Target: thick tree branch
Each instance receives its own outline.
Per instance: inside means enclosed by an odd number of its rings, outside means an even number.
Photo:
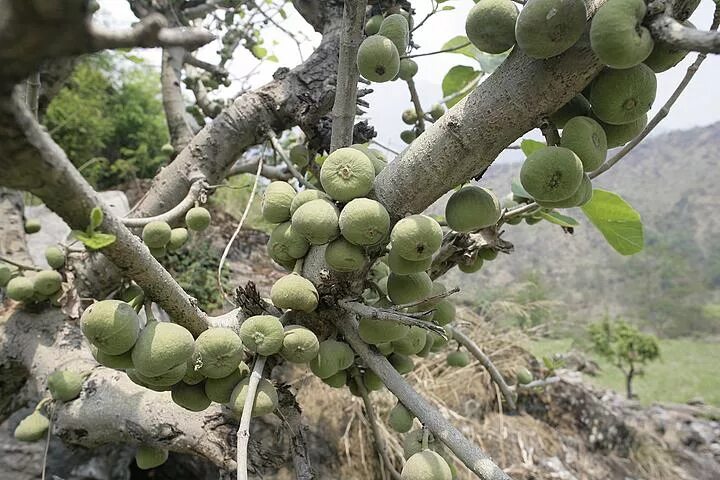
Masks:
[[[91,25],[89,29],[90,39],[90,52],[108,49],[131,48],[139,47],[143,48],[164,47],[181,47],[189,51],[194,50],[214,40],[215,36],[205,29],[184,27],[172,28],[166,28],[167,22],[162,15],[153,13],[144,18],[137,24],[130,29],[122,30],[109,30],[97,25]]]
[[[710,31],[702,31],[685,25],[671,17],[663,14],[658,16],[650,22],[649,27],[653,37],[657,41],[661,41],[665,43],[670,44],[679,49],[704,53],[720,53],[720,33],[711,29]]]
[[[153,221],[163,221],[171,224],[176,222],[184,216],[190,208],[192,208],[202,195],[206,195],[209,187],[203,178],[198,178],[191,186],[185,198],[177,205],[166,212],[156,216],[141,218],[121,218],[121,222],[127,227],[142,227]]]
[[[181,71],[186,50],[181,47],[169,47],[163,49],[160,75],[162,100],[171,143],[176,151],[181,151],[186,147],[193,137],[193,131],[187,120],[187,115],[185,103],[182,92]]]
[[[343,27],[340,42],[339,62],[337,72],[337,82],[335,98],[332,113],[331,151],[352,145],[354,120],[356,110],[358,73],[357,64],[357,52],[363,37],[363,30],[367,0],[344,0]]]
[[[288,180],[294,177],[288,170],[286,166],[282,165],[268,165],[263,163],[261,173],[262,176],[271,180]],[[240,174],[247,173],[253,174],[256,172],[258,163],[260,158],[248,160],[244,159],[239,160],[228,170],[227,175],[228,177]]]
[[[504,378],[497,368],[490,359],[474,341],[455,327],[449,326],[453,339],[463,346],[485,367],[494,383],[499,387],[507,403],[510,410],[516,410],[515,395],[506,383]]]
[[[91,209],[100,205],[105,215],[99,230],[116,235],[116,241],[101,252],[128,277],[136,281],[149,297],[165,309],[175,322],[184,326],[196,335],[207,328],[207,317],[169,274],[150,253],[146,246],[121,223],[103,203],[93,189],[80,174],[60,148],[31,116],[16,94],[9,98],[0,98],[0,129],[3,133],[3,140],[0,144],[0,167],[3,172],[0,181],[5,186],[34,193],[44,201],[47,206],[67,222],[73,229],[86,230]]]
[[[512,480],[492,460],[443,417],[439,411],[413,389],[406,381],[394,368],[385,357],[370,348],[360,337],[357,330],[358,326],[357,322],[352,316],[340,315],[336,319],[336,326],[356,353],[360,356],[364,363],[377,374],[389,390],[438,438],[474,473],[483,480]]]

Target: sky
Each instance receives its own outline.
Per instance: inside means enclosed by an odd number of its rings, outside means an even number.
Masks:
[[[656,129],[655,133],[711,124],[720,120],[720,89],[717,84],[720,77],[720,55],[710,55],[706,60],[668,116]],[[290,37],[275,27],[269,26],[263,34],[268,50],[278,56],[278,63],[264,62],[257,67],[257,59],[240,47],[228,68],[235,83],[223,95],[237,93],[244,77],[251,69],[254,73],[247,82],[253,88],[271,81],[273,72],[280,67],[293,67],[301,62],[298,47]],[[405,82],[398,81],[371,85],[374,93],[364,98],[371,103],[365,116],[378,132],[377,141],[400,151],[405,145],[399,138],[399,133],[407,127],[400,120],[401,112],[411,106],[408,90]],[[464,24],[468,11],[474,4],[472,0],[450,0],[441,4],[454,9],[436,13],[419,29],[414,32],[414,41],[419,47],[416,53],[438,51],[446,41],[458,35],[464,35]],[[442,98],[441,79],[452,66],[460,64],[479,67],[473,59],[454,53],[444,53],[415,59],[420,67],[415,79],[422,105],[428,107]],[[99,22],[112,27],[126,27],[137,21],[124,0],[99,0],[101,8],[96,18]],[[657,112],[670,96],[696,56],[691,53],[682,63],[667,72],[658,75],[658,91],[651,115]],[[288,18],[283,24],[286,30],[299,34],[306,39],[299,45],[303,56],[307,58],[321,38],[287,3]],[[715,6],[711,0],[702,0],[698,9],[690,20],[699,28],[708,29]],[[217,59],[218,40],[203,48],[196,54],[200,58],[211,62]],[[431,0],[415,0],[414,4],[416,23],[431,10]],[[160,52],[156,49],[142,51],[141,55],[146,58],[148,64],[159,68]],[[519,152],[506,152],[500,160],[520,160]],[[538,131],[528,133],[525,138],[541,138]]]

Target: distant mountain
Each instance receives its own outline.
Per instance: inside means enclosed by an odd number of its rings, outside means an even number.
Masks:
[[[564,210],[582,224],[572,235],[564,233],[560,227],[544,222],[534,225],[507,225],[504,238],[514,244],[515,251],[490,262],[477,274],[466,275],[454,269],[446,283],[462,287],[460,297],[464,302],[475,304],[484,298],[500,298],[518,282],[530,277],[548,291],[547,298],[565,302],[568,323],[575,324],[595,319],[606,313],[623,315],[665,335],[720,333],[720,247],[717,240],[720,230],[720,198],[717,187],[720,182],[720,122],[710,126],[658,135],[640,145],[611,170],[597,179],[593,186],[618,193],[641,213],[645,229],[646,246],[642,252],[631,257],[623,257],[615,252],[578,209]],[[480,184],[492,188],[500,197],[510,191],[510,179],[518,176],[520,164],[495,164],[487,171]],[[431,208],[441,214],[447,195]]]

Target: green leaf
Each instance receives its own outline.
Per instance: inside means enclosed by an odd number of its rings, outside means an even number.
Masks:
[[[590,221],[602,234],[611,246],[619,253],[623,255],[631,255],[639,252],[643,249],[644,243],[643,227],[640,214],[618,195],[612,192],[594,188],[592,199],[581,208]]]
[[[509,51],[498,54],[492,54],[481,52],[478,54],[477,59],[480,64],[482,71],[488,74],[492,73],[500,66],[507,57],[511,51],[507,50]]]
[[[90,232],[93,232],[98,227],[102,224],[104,216],[102,211],[100,207],[95,207],[91,210],[90,217]]]
[[[265,60],[276,63],[280,61],[279,60],[277,56],[273,54],[265,58],[267,59]]]
[[[444,6],[439,10],[441,11],[445,11],[454,10],[455,8],[454,6],[446,5],[448,6]]]
[[[112,234],[98,233],[97,232],[90,235],[84,232],[77,230],[73,230],[72,234],[76,239],[84,244],[88,249],[97,250],[108,246],[116,241],[116,236]]]
[[[255,57],[259,59],[263,59],[267,54],[267,50],[265,48],[258,45],[255,45],[251,48],[251,52]]]
[[[534,140],[527,139],[523,139],[520,145],[521,149],[526,156],[529,156],[536,151],[546,146],[545,143]]]
[[[540,216],[544,219],[552,223],[565,227],[570,227],[574,228],[579,226],[579,223],[573,218],[569,216],[564,215],[554,211],[552,212],[544,212],[540,211]]]
[[[534,200],[532,196],[526,191],[518,181],[513,180],[511,183],[511,191],[514,196],[530,200]]]
[[[482,72],[478,71],[471,67],[462,65],[456,65],[450,69],[443,79],[442,86],[443,97],[447,98],[459,92],[480,76]],[[450,99],[445,102],[448,108],[459,102],[469,92],[465,92]]]
[[[459,48],[448,53],[452,53],[464,55],[475,60],[478,60],[482,53],[475,46],[470,43],[469,39],[465,36],[460,35],[452,38],[444,44],[441,48],[443,50],[460,47],[461,45],[465,45],[461,48]]]

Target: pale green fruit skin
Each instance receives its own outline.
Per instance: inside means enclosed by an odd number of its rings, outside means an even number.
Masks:
[[[587,203],[592,198],[592,184],[587,174],[585,174],[581,183],[576,192],[572,196],[567,199],[556,202],[538,201],[538,204],[547,208],[566,208],[579,207]]]
[[[445,215],[448,226],[458,232],[469,232],[495,225],[499,221],[501,214],[501,210],[498,198],[493,192],[488,189],[472,185],[464,187],[452,194],[446,205]]]
[[[180,365],[184,366],[191,357],[194,351],[194,340],[192,334],[185,328],[177,324],[166,322],[150,322],[140,333],[132,352],[132,358],[136,371],[145,376],[159,376]]]
[[[171,390],[171,397],[173,402],[189,411],[198,412],[206,409],[210,406],[211,401],[205,393],[203,385],[199,384],[193,385],[189,385],[184,382],[180,382],[173,386]]]
[[[251,351],[266,356],[273,355],[281,350],[284,334],[282,324],[278,318],[270,315],[258,315],[247,318],[240,326],[239,335],[244,346]]]
[[[411,456],[406,462],[401,473],[401,480],[452,480],[452,473],[447,463],[439,454],[429,450],[425,450]]]
[[[392,353],[388,359],[389,361],[398,372],[399,374],[403,375],[408,373],[414,369],[414,363],[412,359],[405,355],[397,353]]]
[[[37,411],[32,413],[23,419],[14,430],[14,438],[19,441],[28,442],[38,441],[44,437],[50,425],[49,419]]]
[[[422,441],[423,439],[423,430],[419,428],[410,431],[402,438],[403,456],[407,459],[419,452],[423,451]],[[430,432],[428,440],[428,445],[430,449],[441,454],[446,452],[445,451],[444,445],[434,437],[435,436]]]
[[[642,63],[652,52],[654,42],[649,30],[642,25],[647,9],[645,2],[641,0],[608,0],[595,14],[591,22],[590,35],[591,47],[602,63],[612,68],[619,69],[626,69]]]
[[[491,248],[486,247],[478,250],[477,254],[479,258],[481,258],[486,261],[491,261],[498,257],[498,251]]]
[[[242,380],[248,376],[250,372],[249,368],[244,362],[240,362],[239,366],[229,375],[223,378],[217,379],[207,379],[204,385],[205,394],[210,400],[221,404],[225,404],[229,402],[233,391],[236,385]]]
[[[280,263],[291,263],[295,260],[304,257],[308,252],[310,245],[308,241],[300,234],[293,229],[291,222],[285,222],[274,228],[270,235],[267,247],[270,257],[274,260]]]
[[[194,231],[202,231],[206,229],[210,224],[211,220],[211,216],[208,210],[203,207],[194,207],[189,209],[185,216],[185,222],[188,228]]]
[[[281,278],[274,283],[271,289],[271,299],[274,305],[279,308],[296,310],[308,313],[314,311],[318,306],[319,295],[314,285],[310,281],[295,273],[292,273]]]
[[[646,64],[640,64],[631,68],[621,70],[605,69],[597,76],[591,85],[589,100],[593,107],[593,114],[604,122],[615,125],[630,123],[640,118],[649,111],[655,99],[657,87],[657,81],[654,73]]]
[[[388,278],[388,295],[391,301],[396,305],[401,305],[415,302],[426,298],[430,293],[432,289],[432,281],[426,272],[422,272],[405,275],[398,275],[392,272]]]
[[[171,235],[170,240],[166,248],[169,251],[173,251],[177,250],[183,246],[188,239],[189,235],[187,228],[179,227],[171,230]]]
[[[417,134],[412,130],[405,130],[401,132],[400,137],[402,141],[408,144],[412,143],[417,137]]]
[[[448,354],[446,360],[448,366],[455,367],[464,367],[470,364],[470,359],[468,353],[463,351],[456,351]]]
[[[19,276],[20,277],[15,277],[9,280],[6,287],[6,291],[8,298],[17,301],[27,301],[33,297],[34,291],[33,281],[25,277]]]
[[[251,414],[251,417],[257,417],[272,413],[278,407],[278,396],[275,388],[271,382],[264,378],[260,378]],[[239,382],[232,393],[228,406],[236,417],[241,417],[248,391],[249,377]]]
[[[164,248],[170,240],[171,234],[171,228],[167,222],[159,221],[153,221],[145,225],[142,231],[142,238],[144,243],[150,248]]]
[[[418,70],[418,66],[416,62],[411,59],[404,58],[400,60],[400,64],[399,71],[398,75],[401,80],[407,81],[413,78],[417,74]]]
[[[351,272],[361,270],[367,260],[362,248],[349,242],[343,238],[339,238],[328,244],[324,254],[325,260],[329,267],[334,270],[340,272]]]
[[[232,329],[226,328],[211,328],[201,333],[195,341],[195,346],[191,361],[194,365],[200,366],[197,370],[200,374],[208,378],[221,378],[225,377],[234,371],[242,360],[244,355],[242,342],[240,338]]]
[[[334,199],[341,202],[347,202],[355,198],[364,196],[371,191],[375,176],[373,163],[367,155],[355,148],[344,147],[338,149],[329,155],[321,167],[320,180],[324,190]]]
[[[646,126],[648,122],[648,117],[646,113],[640,118],[628,124],[616,125],[612,125],[599,121],[598,122],[603,128],[606,134],[608,148],[613,148],[622,146],[640,134]]]
[[[387,277],[390,273],[390,269],[387,263],[385,263],[386,257],[380,257],[371,268],[369,274],[369,278],[374,281],[378,281],[382,278]]]
[[[458,267],[460,271],[467,274],[474,273],[480,270],[483,266],[484,260],[478,256],[477,255],[475,259],[469,264],[463,263],[458,263]],[[517,217],[520,218],[522,217]]]
[[[187,366],[185,374],[182,380],[185,383],[189,385],[196,385],[204,381],[206,378],[203,374],[199,372],[199,365],[195,362],[194,362],[192,356],[187,362]]]
[[[409,27],[407,19],[402,14],[391,14],[384,19],[378,32],[378,34],[391,40],[395,46],[399,55],[404,55],[407,49],[409,41]]]
[[[471,8],[466,20],[465,29],[468,38],[480,51],[493,54],[503,53],[515,45],[515,26],[518,16],[518,9],[511,0],[480,0]]]
[[[341,388],[345,386],[348,381],[347,373],[344,369],[331,376],[322,380],[324,383],[333,388]]]
[[[322,199],[331,201],[330,196],[320,190],[314,189],[308,189],[300,192],[294,197],[291,203],[290,210],[291,215],[295,213],[298,208],[305,203],[314,200]]]
[[[392,80],[398,75],[400,66],[400,56],[397,48],[391,40],[381,35],[373,35],[366,38],[361,44],[358,50],[357,59],[358,70],[363,77],[372,82],[382,83]]]
[[[1,263],[0,264],[0,287],[4,287],[7,285],[11,278],[12,274],[12,270],[8,265]]]
[[[522,367],[517,370],[516,375],[517,380],[519,384],[525,385],[533,381],[533,375],[526,367]]]
[[[414,355],[422,351],[426,343],[427,337],[426,330],[420,327],[413,326],[407,335],[401,339],[392,342],[394,352],[405,355]]]
[[[161,152],[167,156],[171,156],[175,152],[174,148],[171,144],[167,143],[161,146]]]
[[[47,262],[50,267],[54,269],[58,269],[62,268],[65,264],[66,259],[65,254],[59,247],[55,246],[48,246],[45,251],[45,257]]]
[[[62,276],[57,271],[51,270],[45,270],[37,273],[33,278],[33,286],[34,292],[43,295],[48,296],[56,292],[60,289],[62,282]]]
[[[591,106],[589,102],[582,94],[579,94],[574,97],[566,104],[558,110],[550,115],[550,119],[556,127],[562,129],[570,119],[579,116],[588,116],[591,111]]]
[[[158,467],[166,462],[168,457],[168,451],[164,449],[142,445],[144,446],[139,446],[135,455],[135,460],[138,467],[142,470],[147,470]]]
[[[359,322],[359,336],[367,343],[377,345],[402,339],[403,337],[407,336],[410,331],[410,327],[393,321],[368,318],[361,318]]]
[[[383,205],[377,201],[365,198],[356,198],[347,203],[340,213],[339,220],[339,225],[342,236],[348,241],[356,245],[367,246],[376,245],[387,239],[390,229],[390,217],[387,211]]]
[[[515,35],[518,45],[525,53],[534,58],[545,59],[559,55],[575,44],[580,38],[585,29],[587,14],[585,5],[582,0],[530,0],[525,5],[518,16],[515,28]]]
[[[418,261],[431,257],[441,247],[443,235],[442,229],[436,220],[424,215],[413,215],[402,219],[393,227],[390,236],[393,248],[402,257],[408,260]]]
[[[377,351],[383,355],[387,356],[393,353],[393,348],[391,343],[389,342],[385,342],[387,343],[381,343],[376,345]]]
[[[428,356],[431,352],[432,347],[434,343],[434,338],[429,334],[432,332],[426,332],[426,340],[424,345],[420,352],[416,354],[418,357],[427,358]]]
[[[417,121],[417,115],[414,109],[409,109],[402,112],[401,118],[404,123],[408,125],[414,125]]]
[[[387,165],[387,161],[382,153],[376,149],[369,149],[372,155],[370,158],[373,163],[375,171],[375,175],[378,176]]]
[[[292,225],[293,229],[305,238],[310,244],[317,245],[328,243],[336,238],[340,235],[339,224],[339,211],[332,202],[325,200],[313,200],[300,206],[292,216]]]
[[[443,299],[435,306],[435,310],[433,318],[434,322],[441,326],[444,326],[450,323],[455,319],[456,313],[456,309],[454,304],[447,299]]]
[[[660,41],[655,41],[652,52],[650,54],[644,61],[655,73],[660,73],[666,71],[675,66],[682,61],[689,52],[686,50],[682,50],[670,44]],[[690,21],[685,21],[681,23],[687,27],[694,28],[694,25]]]
[[[320,343],[317,356],[310,362],[310,366],[313,373],[322,379],[326,379],[340,371],[349,368],[352,364],[354,360],[354,353],[347,343],[329,339]]]
[[[138,380],[140,384],[152,389],[167,390],[173,385],[181,381],[186,376],[188,366],[187,361],[170,368],[168,371],[158,375],[145,375],[135,369],[127,369],[126,374],[134,381]]]
[[[140,374],[134,369],[128,369],[124,372],[130,380],[137,385],[154,391],[161,392],[170,390],[170,386],[158,386],[150,384],[145,380],[149,377],[145,377]]]
[[[365,26],[365,32],[368,36],[375,35],[379,32],[382,23],[384,18],[382,14],[378,14],[371,17],[367,22]]]
[[[267,187],[264,194],[262,204],[262,212],[264,219],[271,223],[282,223],[288,221],[291,215],[290,210],[292,202],[296,195],[296,191],[289,183],[282,181],[273,181]]]
[[[134,368],[132,361],[131,350],[119,355],[110,355],[100,351],[96,346],[92,345],[90,346],[93,356],[100,365],[110,368],[121,370],[130,369]]]
[[[84,381],[84,376],[76,372],[61,370],[57,370],[47,377],[47,386],[54,400],[65,402],[73,400],[79,396],[82,390],[82,385]]]
[[[590,172],[596,170],[604,162],[607,155],[607,138],[605,132],[600,124],[591,118],[583,116],[579,116],[573,118],[567,122],[563,130],[560,145],[571,150],[580,158],[585,172]]]
[[[149,248],[149,250],[151,254],[154,258],[159,258],[164,256],[167,252],[167,251],[166,247],[161,247],[157,248]]]
[[[399,433],[407,433],[413,426],[414,415],[399,402],[390,410],[388,418],[388,425],[394,430]]]
[[[127,303],[117,300],[103,300],[88,307],[81,316],[81,330],[90,343],[94,345],[102,352],[111,355],[120,355],[130,350],[135,344],[140,332],[140,320],[132,307]]]
[[[316,357],[319,351],[319,341],[316,335],[310,330],[304,327],[294,325],[286,327],[284,333],[283,343],[279,354],[288,361],[294,363],[300,364],[309,362]]]
[[[423,272],[429,269],[432,264],[432,256],[425,259],[416,261],[407,260],[400,256],[395,249],[391,249],[388,255],[388,263],[391,271],[396,274],[401,275],[407,275],[409,274]]]
[[[538,201],[559,201],[570,197],[581,184],[583,173],[583,165],[579,158],[570,150],[565,147],[545,147],[535,151],[526,159],[521,168],[520,179],[523,188]]]
[[[290,160],[297,166],[300,168],[303,168],[307,166],[309,162],[309,155],[307,147],[303,144],[298,144],[293,146],[290,150],[289,155]]]
[[[27,219],[24,225],[24,229],[27,234],[33,234],[39,232],[41,229],[41,225],[38,219]]]
[[[433,343],[430,349],[431,352],[435,353],[440,351],[445,348],[449,344],[449,340],[433,332],[428,332],[428,338],[433,340]]]
[[[384,388],[385,386],[384,384],[377,374],[371,370],[368,369],[363,373],[362,378],[363,383],[366,388],[369,392],[378,391]]]

